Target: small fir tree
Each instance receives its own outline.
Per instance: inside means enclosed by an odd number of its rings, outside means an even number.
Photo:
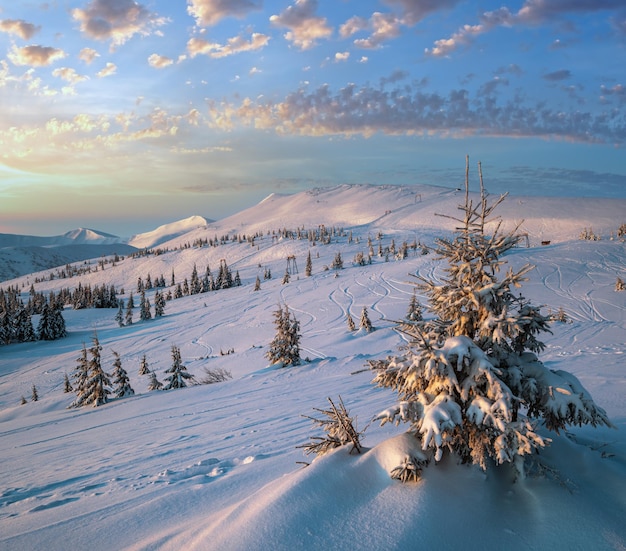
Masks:
[[[284,285],[289,283],[290,279],[290,275],[288,270],[286,270],[282,280],[282,284]]]
[[[37,402],[39,399],[39,394],[35,385],[35,384],[32,385],[31,396],[31,401],[33,402]]]
[[[330,397],[327,398],[330,404],[330,408],[325,410],[314,408],[317,411],[324,414],[325,418],[316,418],[308,416],[303,416],[313,421],[314,425],[322,428],[325,433],[324,437],[312,436],[310,442],[296,447],[303,448],[306,455],[314,453],[321,456],[336,448],[348,444],[352,445],[349,453],[355,451],[360,454],[362,450],[361,439],[363,432],[358,431],[356,427],[356,418],[350,416],[340,396],[339,401],[337,406]]]
[[[406,316],[406,320],[409,322],[418,322],[423,320],[422,308],[417,298],[416,292],[414,291],[411,298]]]
[[[73,388],[70,381],[69,377],[68,377],[67,373],[64,373],[64,393],[68,393],[73,392]]]
[[[113,367],[113,373],[112,373],[114,389],[113,390],[114,395],[118,398],[122,398],[134,395],[134,391],[131,386],[128,374],[122,365],[122,362],[119,353],[113,351],[114,358]]]
[[[618,276],[616,282],[615,287],[615,291],[622,291],[626,290],[626,285],[624,281]]]
[[[166,300],[161,292],[157,290],[154,297],[155,318],[163,316],[166,304]]]
[[[119,327],[123,327],[124,325],[124,300],[120,298],[118,305],[118,310],[115,317],[115,321],[117,322]]]
[[[102,348],[96,334],[92,338],[92,345],[89,350],[91,357],[89,361],[89,376],[86,385],[86,395],[87,393],[86,403],[90,403],[95,407],[107,403],[110,393],[111,395],[109,374],[104,371],[101,364],[101,352]]]
[[[276,328],[276,334],[269,347],[266,357],[270,362],[271,365],[280,365],[281,367],[296,366],[300,364],[300,340],[299,323],[290,311],[286,304],[284,308],[279,305],[278,310],[274,312],[274,324]]]
[[[254,291],[259,291],[261,288],[261,281],[258,275],[257,275],[254,288]]]
[[[143,354],[140,365],[139,371],[139,375],[146,375],[150,374],[150,372],[149,368],[146,354]]]
[[[359,328],[367,332],[370,332],[374,329],[369,318],[368,312],[366,307],[364,306],[361,313],[360,323]]]
[[[82,407],[85,403],[87,382],[89,375],[89,369],[88,352],[84,343],[81,354],[77,360],[77,365],[73,374],[74,382],[74,390],[76,394],[75,400],[71,403],[69,407]]]
[[[347,312],[347,324],[349,331],[353,332],[356,331],[356,326],[353,318],[349,312]]]
[[[130,326],[128,325],[132,325],[133,321],[133,314],[134,304],[133,293],[131,292],[129,296],[129,298],[128,302],[126,306],[125,319],[125,325]]]
[[[305,275],[309,278],[312,274],[312,261],[310,251],[308,251],[308,253],[305,266]]]
[[[182,363],[180,349],[173,344],[171,349],[172,365],[165,373],[170,375],[165,379],[166,383],[164,387],[165,390],[183,388],[187,386],[187,382],[185,381],[193,382],[193,376],[188,372],[186,367]]]
[[[151,370],[149,374],[150,378],[148,386],[148,391],[151,391],[160,390],[163,388],[163,384],[158,380],[155,372]]]
[[[332,265],[332,269],[338,270],[343,269],[343,260],[340,252],[336,252]]]
[[[190,283],[190,294],[197,294],[201,292],[202,288],[201,282],[199,278],[197,268],[194,262]]]
[[[145,295],[145,291],[142,291],[140,301],[140,320],[144,321],[149,320],[152,318],[149,299]]]

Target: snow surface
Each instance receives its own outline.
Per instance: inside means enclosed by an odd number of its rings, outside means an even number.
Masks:
[[[626,244],[609,236],[625,221],[626,201],[621,200],[509,198],[499,211],[508,224],[529,213],[525,227],[531,246],[515,248],[505,257],[514,268],[530,262],[536,265],[522,291],[532,301],[566,313],[569,323],[554,323],[541,358],[549,367],[573,372],[610,416],[618,430],[577,427],[557,435],[540,430],[553,443],[533,461],[524,480],[514,480],[513,469],[506,467],[484,473],[476,467],[457,465],[450,457],[425,469],[421,481],[402,485],[388,476],[414,444],[404,433],[407,427],[369,424],[373,416],[397,402],[391,391],[374,387],[365,361],[393,354],[403,342],[392,321],[404,318],[413,291],[411,273],[437,279],[443,267],[433,255],[414,254],[404,261],[374,257],[372,266],[354,267],[350,261],[359,250],[367,255],[368,234],[376,252],[378,231],[383,231],[382,246],[416,239],[427,245],[453,227],[453,222],[434,213],[453,214],[462,197],[453,191],[423,186],[416,188],[346,186],[288,196],[275,195],[239,214],[191,231],[161,245],[171,250],[163,255],[131,258],[78,277],[34,284],[42,292],[84,284],[114,284],[136,294],[137,277],[189,278],[195,263],[201,274],[208,263],[215,274],[222,258],[240,274],[244,286],[170,301],[162,317],[121,327],[114,321],[116,310],[64,310],[69,336],[57,341],[0,346],[0,550],[85,549],[245,550],[544,549],[622,550],[626,548],[626,384],[624,352],[626,293],[614,291],[616,277],[626,278]],[[74,395],[62,393],[64,372],[71,375],[84,342],[89,346],[94,330],[99,336],[105,370],[112,372],[113,350],[119,353],[137,394],[96,408],[66,409]],[[313,460],[297,447],[320,433],[305,416],[340,395],[364,436],[365,454],[350,455],[347,448]],[[163,392],[147,392],[148,377],[137,375],[143,354],[162,382],[173,344],[179,347],[187,369],[201,379],[204,367],[229,369],[234,377],[230,381]],[[303,365],[282,369],[268,367],[264,354],[275,333],[272,314],[283,301],[301,323]],[[271,237],[274,229],[316,228],[320,225],[343,227],[346,233],[328,245],[311,246],[308,241]],[[179,244],[235,232],[249,234],[263,232],[254,244],[231,242],[218,246],[172,250]],[[345,313],[357,318],[365,305],[376,331],[349,333]],[[280,283],[290,255],[295,255],[300,269],[285,286]],[[591,225],[602,241],[579,241],[579,231]],[[19,285],[26,294],[37,273],[1,284]],[[337,251],[342,253],[345,268],[336,273],[328,269]],[[21,396],[28,398],[35,383],[41,400],[20,405]],[[313,276],[303,275],[307,251],[313,260]],[[265,267],[271,268],[273,280],[262,280]],[[253,292],[256,275],[261,276],[261,291]]]

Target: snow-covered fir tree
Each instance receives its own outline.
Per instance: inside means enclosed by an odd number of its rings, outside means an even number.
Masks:
[[[429,460],[439,461],[445,452],[453,453],[464,462],[476,464],[485,469],[492,464],[514,463],[523,474],[523,458],[546,445],[550,441],[536,432],[533,420],[541,420],[547,429],[558,431],[571,424],[612,425],[606,415],[574,376],[566,372],[548,369],[536,356],[545,346],[536,335],[549,331],[548,318],[521,296],[511,290],[521,286],[532,266],[527,265],[516,271],[509,269],[499,278],[503,264],[502,255],[516,245],[519,239],[515,229],[510,232],[501,232],[501,222],[493,218],[492,213],[505,196],[489,203],[480,174],[481,194],[477,204],[470,196],[466,177],[465,203],[459,207],[462,216],[453,218],[458,225],[453,238],[438,238],[435,252],[447,262],[446,274],[440,283],[420,278],[418,286],[428,297],[436,319],[414,323],[403,331],[413,339],[399,355],[369,363],[377,372],[374,383],[395,390],[400,400],[398,404],[379,414],[380,422],[407,422]]]
[[[145,296],[145,291],[142,291],[140,299],[140,320],[144,321],[149,320],[152,318],[149,299]]]
[[[367,332],[371,332],[374,329],[371,322],[369,318],[368,312],[366,307],[364,306],[361,313],[360,322],[359,328]]]
[[[61,309],[55,306],[52,306],[47,303],[43,305],[41,316],[39,321],[37,333],[40,340],[54,340],[65,337],[67,333],[64,319],[61,312]]]
[[[38,338],[41,340],[54,340],[56,337],[53,327],[51,323],[51,308],[47,303],[43,305],[37,329]]]
[[[170,374],[165,380],[164,390],[183,388],[187,386],[187,381],[193,382],[193,375],[188,372],[186,367],[182,363],[180,348],[174,345],[171,346],[172,365],[165,373]]]
[[[155,318],[163,316],[165,310],[166,302],[165,298],[161,292],[157,290],[154,297]]]
[[[200,293],[202,289],[202,285],[198,273],[197,268],[195,263],[194,263],[190,281],[190,294],[196,294]]]
[[[150,370],[148,365],[147,356],[146,354],[143,354],[142,357],[139,370],[139,375],[146,375],[150,374]]]
[[[67,374],[68,373],[64,373],[64,383],[63,381],[64,389],[64,393],[69,393],[73,391],[73,388],[71,384],[70,380]]]
[[[39,394],[35,384],[32,385],[31,394],[31,401],[36,402],[39,400]]]
[[[77,360],[77,364],[73,375],[74,381],[73,389],[76,393],[76,397],[69,407],[80,407],[85,405],[85,394],[89,372],[89,368],[88,353],[85,345],[83,343],[81,354]]]
[[[406,320],[409,322],[413,322],[422,321],[423,319],[422,307],[417,298],[416,292],[413,292],[409,305],[406,316]]]
[[[349,331],[353,332],[356,331],[356,325],[353,318],[350,313],[351,312],[347,312],[347,324]]]
[[[36,337],[32,322],[31,316],[24,307],[20,307],[17,311],[13,319],[13,324],[12,333],[13,339],[17,342],[28,342],[35,341]]]
[[[102,348],[96,334],[92,338],[92,345],[89,350],[91,356],[88,366],[89,371],[85,391],[86,396],[85,403],[93,405],[95,407],[108,402],[108,398],[111,393],[109,374],[104,371],[101,364],[101,352]]]
[[[308,253],[305,266],[305,276],[310,277],[312,273],[312,261],[310,251],[308,251]]]
[[[278,308],[274,313],[274,323],[276,330],[276,334],[269,347],[266,357],[270,362],[271,365],[280,365],[281,367],[296,366],[300,364],[300,328],[299,323],[295,317],[289,310],[286,304],[283,308],[280,304]]]
[[[134,391],[131,386],[128,374],[124,368],[123,369],[121,358],[118,352],[113,351],[114,360],[113,365],[113,370],[112,374],[114,387],[113,392],[117,398],[122,398],[134,395]]]
[[[343,260],[340,252],[337,252],[334,257],[333,262],[331,267],[336,270],[344,269],[343,268]]]
[[[282,282],[283,285],[288,284],[290,280],[290,275],[288,270],[286,270],[283,277]]]
[[[255,282],[254,291],[259,291],[261,288],[261,281],[258,275],[257,276]]]
[[[119,327],[123,327],[124,325],[124,301],[125,300],[121,299],[118,302],[118,310],[115,317],[115,321],[117,322]]]
[[[149,374],[149,378],[150,376],[148,387],[148,391],[160,390],[163,388],[163,384],[158,380],[155,372],[150,370]]]
[[[129,296],[128,302],[126,306],[125,319],[125,325],[132,325],[133,321],[133,316],[134,302],[133,293],[131,292]]]

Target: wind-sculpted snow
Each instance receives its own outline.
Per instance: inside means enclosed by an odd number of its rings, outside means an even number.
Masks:
[[[600,242],[582,241],[545,215],[540,226],[529,227],[530,243],[511,250],[505,258],[515,270],[528,262],[536,265],[523,289],[525,297],[555,313],[562,308],[568,320],[554,323],[541,358],[550,369],[573,372],[618,429],[575,427],[558,435],[536,429],[553,442],[529,463],[526,480],[513,481],[514,473],[506,467],[487,472],[454,463],[445,454],[441,463],[424,470],[422,480],[404,485],[388,476],[412,449],[405,425],[382,427],[371,418],[395,401],[390,391],[374,387],[365,362],[395,353],[404,339],[393,327],[406,315],[416,275],[438,280],[444,268],[434,255],[411,250],[405,261],[377,255],[377,234],[381,230],[383,247],[417,239],[426,247],[447,231],[433,212],[450,213],[459,200],[454,191],[428,187],[417,200],[414,189],[366,189],[359,205],[359,188],[345,187],[336,192],[306,193],[296,199],[303,210],[292,212],[294,197],[275,196],[248,211],[162,244],[170,249],[163,254],[124,259],[80,276],[36,282],[32,273],[6,283],[20,288],[26,301],[31,283],[42,294],[83,285],[114,284],[126,302],[139,277],[164,275],[168,291],[172,270],[178,283],[190,277],[194,263],[202,274],[208,263],[215,273],[223,259],[240,274],[243,286],[168,300],[163,317],[118,327],[114,309],[63,310],[69,335],[57,341],[0,345],[0,548],[12,551],[27,549],[229,550],[530,549],[623,549],[626,545],[626,406],[625,321],[626,293],[614,291],[616,276],[625,277],[626,246],[606,232]],[[102,365],[109,373],[117,351],[136,394],[95,408],[66,409],[75,395],[62,393],[64,373],[72,374],[84,342],[88,344],[95,330],[102,347]],[[315,459],[297,447],[319,433],[305,417],[339,395],[364,434],[365,454],[349,455],[347,447]],[[279,303],[287,304],[301,324],[302,366],[282,369],[268,368],[265,353],[275,333],[271,317]],[[205,368],[227,369],[234,377],[224,382],[168,391],[147,392],[149,378],[138,374],[143,354],[161,382],[172,361],[170,351],[176,345],[189,372],[201,379]],[[329,245],[271,235],[273,230],[331,224],[340,213],[344,232],[333,237]],[[252,244],[231,239],[221,245],[174,249],[181,243],[232,233],[264,234]],[[348,331],[347,312],[357,319],[366,306],[375,331]],[[372,265],[356,266],[351,262],[358,251],[367,255],[367,237],[373,238]],[[299,269],[284,286],[281,282],[289,255],[295,255]],[[22,395],[28,400],[35,383],[40,401],[19,405]],[[329,269],[337,252],[344,258],[344,270]],[[312,252],[313,275],[303,275],[307,252]],[[616,229],[623,221],[613,212],[605,223]],[[552,239],[552,245],[541,247],[538,237]],[[426,317],[430,315],[424,297],[418,293]],[[271,268],[273,279],[263,280],[265,268]],[[257,275],[261,280],[260,291],[252,291]],[[425,210],[410,212],[421,201]],[[146,293],[153,304],[154,288]]]

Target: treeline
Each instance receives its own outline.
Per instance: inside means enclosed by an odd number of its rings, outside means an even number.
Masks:
[[[53,293],[48,299],[39,295],[36,301],[29,299],[28,305],[24,304],[17,287],[10,287],[6,289],[0,288],[0,345],[7,345],[13,343],[29,342],[37,340],[53,340],[65,337],[67,333],[62,312],[63,305]],[[36,331],[33,325],[32,318],[33,313],[41,314]]]

